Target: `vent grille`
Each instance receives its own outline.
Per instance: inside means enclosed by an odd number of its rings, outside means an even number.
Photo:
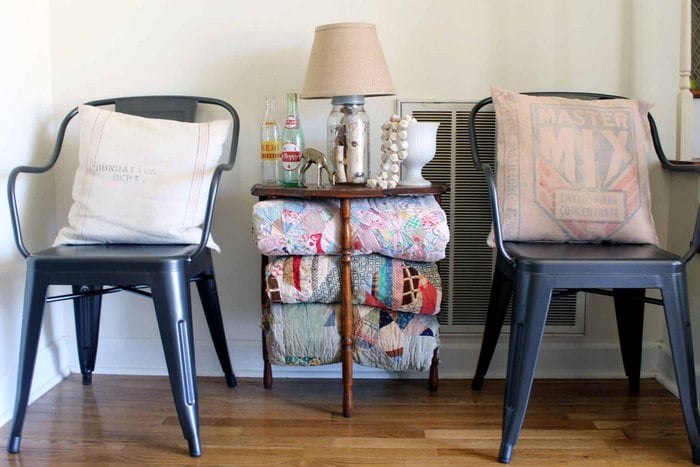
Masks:
[[[494,259],[493,250],[487,246],[485,240],[491,228],[491,217],[486,182],[484,176],[473,164],[468,138],[467,124],[472,103],[462,102],[437,102],[399,101],[399,115],[411,114],[419,121],[439,122],[436,156],[423,170],[423,177],[435,183],[444,183],[450,186],[450,191],[442,197],[441,204],[447,215],[451,233],[451,238],[446,258],[437,263],[443,284],[443,298],[442,311],[438,316],[444,333],[458,333],[481,332],[486,318]],[[547,333],[583,333],[583,293],[580,301],[574,296],[567,296],[551,302],[547,321]],[[495,156],[495,113],[489,110],[480,112],[476,126],[480,144],[480,157],[494,166]]]

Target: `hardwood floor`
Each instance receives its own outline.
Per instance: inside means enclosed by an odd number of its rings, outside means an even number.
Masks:
[[[429,393],[426,380],[356,380],[354,386],[355,405],[353,418],[345,419],[341,413],[342,386],[340,380],[276,379],[273,389],[265,390],[260,379],[240,379],[237,389],[226,388],[223,378],[198,378],[203,456],[196,459],[190,458],[178,424],[167,378],[95,375],[92,386],[82,386],[79,375],[72,375],[30,406],[23,433],[22,452],[14,455],[5,452],[9,426],[0,427],[0,465],[158,464],[196,465],[203,464],[226,465],[447,465],[456,466],[495,465],[500,439],[503,380],[487,380],[481,392],[470,391],[468,380],[441,380],[438,393]],[[690,464],[691,455],[678,400],[653,380],[643,380],[640,397],[628,397],[625,380],[535,380],[524,429],[510,465],[651,466]]]

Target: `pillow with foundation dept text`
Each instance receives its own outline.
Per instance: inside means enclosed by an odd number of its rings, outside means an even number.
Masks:
[[[230,122],[225,120],[202,123],[190,123],[133,116],[81,104],[79,108],[80,129],[79,165],[75,176],[72,194],[74,202],[69,211],[69,226],[61,229],[54,244],[133,243],[148,244],[198,244],[201,238],[210,182],[229,132]],[[206,246],[220,250],[210,237]]]
[[[529,96],[493,87],[492,94],[497,123],[497,188],[504,241],[595,242],[605,241],[657,245],[658,241],[650,208],[650,192],[648,178],[648,156],[653,149],[650,139],[647,113],[650,105],[639,101],[624,99],[584,100],[544,96]],[[488,242],[493,246],[492,234]]]

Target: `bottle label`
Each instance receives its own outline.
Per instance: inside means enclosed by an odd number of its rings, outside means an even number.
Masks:
[[[280,159],[281,147],[281,141],[261,141],[261,159],[264,161],[276,161]]]
[[[295,170],[299,167],[302,158],[302,154],[297,145],[289,142],[282,145],[282,153],[281,157],[283,169],[289,171]]]
[[[285,128],[292,129],[297,128],[298,124],[297,119],[293,116],[287,116],[286,120],[285,121]]]

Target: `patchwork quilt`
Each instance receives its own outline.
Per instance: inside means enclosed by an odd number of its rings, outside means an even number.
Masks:
[[[436,263],[429,262],[416,262],[390,258],[377,254],[352,256],[350,265],[353,299],[353,303],[413,313],[433,315],[439,313],[442,296],[442,287]],[[341,258],[337,256],[285,256],[271,259],[266,268],[266,290],[271,302],[294,303],[310,302],[327,303],[341,303]]]
[[[378,253],[387,256],[406,260],[435,262],[445,257],[445,251],[449,238],[449,230],[444,212],[433,196],[366,198],[352,200],[350,224],[354,254]],[[341,218],[339,210],[340,203],[337,199],[317,200],[287,199],[272,199],[257,202],[253,209],[253,224],[255,240],[261,253],[270,256],[305,255],[337,255],[341,253]]]
[[[425,371],[430,368],[434,351],[439,345],[438,331],[439,325],[436,317],[388,310],[356,304],[353,308],[354,325],[353,330],[355,344],[353,359],[358,364],[394,371],[416,370]],[[263,321],[263,327],[268,330],[266,342],[271,363],[277,365],[319,365],[339,362],[341,349],[340,334],[340,304],[272,304]]]

